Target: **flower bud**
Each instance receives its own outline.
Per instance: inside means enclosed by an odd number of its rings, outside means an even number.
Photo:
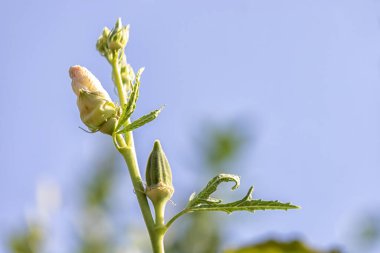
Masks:
[[[126,85],[128,91],[132,89],[132,84],[135,79],[135,74],[133,69],[131,65],[127,63],[125,55],[123,53],[123,55],[120,61],[121,61],[120,73],[121,73],[122,82]]]
[[[96,45],[96,47],[100,54],[104,56],[108,56],[109,52],[107,51],[109,51],[107,43],[108,37],[110,33],[111,32],[109,28],[105,27],[103,30],[102,34],[98,39]]]
[[[111,100],[111,99],[107,92],[102,86],[100,82],[87,68],[77,65],[70,67],[69,72],[69,74],[72,80],[72,88],[74,92],[78,97],[80,93],[80,90],[82,90],[90,92],[96,92],[100,93],[98,95],[103,97],[107,100]]]
[[[125,26],[122,26],[122,23],[120,17],[116,22],[115,26],[111,32],[108,37],[107,44],[109,49],[114,50],[124,49],[129,39],[129,25]]]
[[[118,111],[115,105],[112,101],[107,100],[102,97],[100,93],[96,92],[89,92],[81,90],[77,100],[77,105],[79,109],[80,113],[80,117],[83,123],[92,131],[100,131],[107,134],[112,135],[113,132],[116,126],[118,115]]]
[[[114,104],[106,91],[105,91],[100,82],[92,73],[85,68],[77,65],[70,68],[69,72],[72,79],[72,87],[74,92],[77,96],[77,105],[80,112],[80,117],[83,123],[92,131],[100,131],[103,133],[112,135],[113,132],[116,126],[117,121],[120,115],[119,108]]]
[[[168,161],[159,141],[156,140],[152,151],[148,159],[146,170],[146,183],[147,185],[146,194],[150,199],[154,206],[163,202],[165,203],[173,196],[174,190],[172,183],[172,175],[170,166]]]

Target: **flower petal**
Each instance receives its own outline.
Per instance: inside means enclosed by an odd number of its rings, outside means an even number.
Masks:
[[[101,94],[105,99],[111,101],[111,99],[109,95],[105,89],[102,86],[100,82],[87,68],[77,65],[70,67],[69,72],[69,74],[72,80],[72,88],[74,92],[78,97],[80,93],[80,90],[84,90],[90,92],[97,92]]]

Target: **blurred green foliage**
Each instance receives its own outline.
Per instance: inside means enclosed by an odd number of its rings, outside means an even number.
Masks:
[[[167,245],[166,250],[167,253],[211,253],[218,252],[220,241],[221,240],[219,231],[216,226],[212,214],[200,213],[194,213],[187,217],[187,223],[186,221],[182,232],[176,233],[177,236],[174,239],[172,244]]]
[[[201,127],[201,135],[196,139],[200,140],[196,144],[196,150],[200,150],[199,157],[203,162],[205,169],[211,172],[216,170],[220,173],[226,163],[235,161],[243,150],[249,139],[247,131],[243,128],[243,124],[229,123],[230,124],[222,123],[224,124],[216,123],[207,123]]]
[[[12,253],[37,253],[41,252],[43,244],[44,236],[44,232],[43,227],[37,224],[30,224],[25,231],[19,232],[12,235],[9,242],[9,247]]]
[[[366,252],[372,250],[380,245],[380,217],[379,213],[375,212],[369,212],[360,217],[356,218],[357,220],[353,223],[352,227],[356,227],[350,231],[348,235],[350,244],[352,248],[356,249],[357,252]]]
[[[113,216],[108,212],[112,205],[110,201],[114,190],[117,171],[115,164],[115,155],[111,151],[110,153],[103,162],[98,165],[93,174],[88,177],[83,193],[83,205],[81,208],[81,216],[79,222],[79,231],[78,235],[79,243],[78,253],[109,253],[113,245],[112,237],[113,239],[112,231],[107,227]]]
[[[115,186],[115,180],[117,169],[115,166],[115,156],[113,153],[108,156],[103,163],[99,164],[98,168],[94,169],[94,174],[90,176],[86,186],[84,190],[84,196],[85,200],[84,203],[86,207],[96,207],[106,209],[109,199],[113,193],[112,191]]]
[[[288,242],[283,242],[275,240],[270,240],[268,241],[251,246],[238,249],[234,250],[226,250],[225,253],[340,253],[336,250],[328,251],[321,251],[310,248],[300,241],[296,240]]]

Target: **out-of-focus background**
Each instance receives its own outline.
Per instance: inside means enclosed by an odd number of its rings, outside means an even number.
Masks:
[[[168,217],[179,211],[191,193],[198,190],[216,173],[225,172],[242,175],[242,187],[228,196],[232,200],[243,195],[252,183],[255,187],[254,198],[287,200],[301,206],[302,210],[247,213],[187,216],[184,220],[175,224],[167,239],[169,252],[209,253],[256,244],[297,243],[291,241],[298,240],[322,251],[335,249],[350,253],[375,253],[380,251],[380,197],[379,192],[380,170],[380,2],[375,0],[269,1],[244,0],[230,1],[223,0],[167,1],[148,0],[136,1],[115,1],[83,0],[51,1],[43,0],[25,1],[1,1],[0,16],[1,31],[0,50],[0,196],[0,252],[47,252],[52,253],[75,252],[149,252],[145,231],[125,165],[113,149],[110,137],[99,134],[88,134],[77,127],[82,126],[68,75],[69,66],[79,64],[87,67],[97,76],[115,99],[108,64],[95,49],[95,43],[104,26],[112,27],[118,16],[131,25],[130,40],[126,50],[129,63],[136,69],[145,66],[136,116],[166,104],[165,109],[156,121],[136,131],[135,136],[139,162],[144,173],[146,160],[155,139],[160,139],[172,166],[176,192],[167,210]],[[202,228],[203,220],[208,220],[208,226]],[[200,238],[208,243],[200,247]]]

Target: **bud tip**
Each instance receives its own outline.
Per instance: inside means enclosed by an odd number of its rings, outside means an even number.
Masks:
[[[69,70],[69,74],[71,79],[75,78],[77,77],[79,72],[80,72],[82,67],[79,65],[73,65],[75,66],[71,66]]]
[[[153,150],[155,151],[162,150],[162,148],[159,140],[157,140],[159,139],[155,140]]]
[[[122,27],[122,22],[120,16],[117,20],[117,21],[115,25],[116,30],[117,29],[121,29]]]

